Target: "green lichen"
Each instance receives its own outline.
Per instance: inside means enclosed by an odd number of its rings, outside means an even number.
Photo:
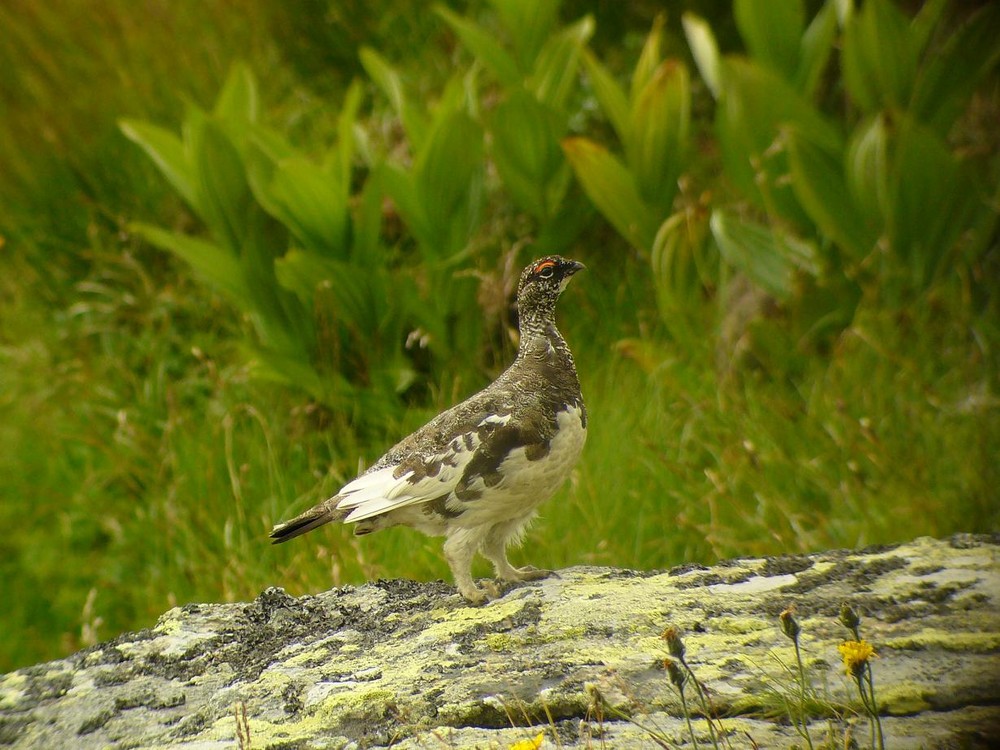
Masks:
[[[476,628],[492,625],[515,617],[525,607],[525,599],[494,602],[487,606],[475,608],[471,607],[462,607],[455,609],[435,609],[429,614],[436,622],[428,626],[422,634],[425,639],[445,641],[453,640],[457,636],[467,633]]]
[[[775,623],[770,621],[751,617],[740,618],[734,617],[719,617],[713,619],[711,623],[712,629],[721,633],[732,635],[745,635],[759,632],[771,628],[775,628]]]
[[[895,682],[887,684],[883,682],[877,685],[876,695],[879,706],[885,713],[898,716],[916,714],[932,708],[932,704],[928,701],[928,687],[906,682]]]
[[[485,640],[486,645],[491,651],[498,652],[510,651],[513,640],[507,633],[491,633],[486,635]]]
[[[1000,632],[965,632],[959,633],[938,629],[928,629],[917,633],[888,639],[884,641],[884,645],[889,648],[903,650],[926,650],[934,648],[938,648],[949,651],[987,654],[1000,650]]]

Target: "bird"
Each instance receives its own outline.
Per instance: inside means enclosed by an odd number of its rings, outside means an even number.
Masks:
[[[500,590],[491,580],[477,586],[470,568],[477,552],[491,562],[498,580],[510,582],[535,581],[554,574],[528,565],[515,568],[508,560],[507,547],[520,543],[537,510],[568,479],[582,452],[587,434],[587,415],[574,358],[555,321],[556,303],[574,275],[586,267],[578,261],[552,255],[532,261],[521,273],[516,296],[519,336],[518,351],[512,364],[487,387],[445,411],[402,440],[335,495],[271,530],[272,544],[282,543],[333,521],[354,525],[354,535],[363,535],[396,525],[409,526],[429,536],[444,536],[443,553],[459,592],[469,603],[479,605],[500,595]]]

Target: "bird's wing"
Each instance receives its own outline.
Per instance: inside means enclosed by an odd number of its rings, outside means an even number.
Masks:
[[[436,450],[425,453],[416,450],[381,468],[377,465],[371,470],[344,486],[339,493],[338,509],[350,511],[344,519],[345,523],[360,521],[404,507],[434,500],[452,493],[462,481],[467,469],[475,460],[478,453],[491,444],[491,436],[504,429],[512,415],[491,414],[472,424],[471,428],[453,433],[450,439]]]

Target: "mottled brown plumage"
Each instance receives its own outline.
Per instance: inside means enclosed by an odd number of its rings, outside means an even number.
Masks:
[[[331,521],[355,523],[355,534],[365,534],[393,525],[408,525],[430,535],[445,535],[444,553],[461,594],[471,602],[483,602],[489,594],[471,578],[471,561],[478,550],[491,561],[499,578],[514,581],[533,580],[550,574],[532,567],[514,568],[507,559],[506,547],[519,539],[541,503],[548,499],[570,474],[586,440],[587,416],[572,355],[555,324],[555,305],[569,279],[584,266],[574,261],[552,256],[534,261],[522,272],[517,295],[520,341],[517,358],[490,386],[441,414],[390,449],[373,466],[331,498],[271,531],[275,543],[284,542]]]

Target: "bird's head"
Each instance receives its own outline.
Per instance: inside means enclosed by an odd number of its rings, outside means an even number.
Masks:
[[[536,260],[529,264],[521,274],[517,295],[517,307],[522,327],[533,322],[549,322],[554,314],[555,303],[573,275],[586,267],[577,261],[554,255]]]

